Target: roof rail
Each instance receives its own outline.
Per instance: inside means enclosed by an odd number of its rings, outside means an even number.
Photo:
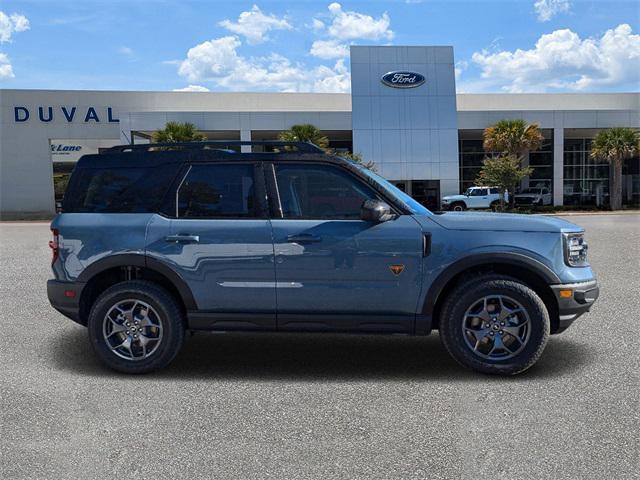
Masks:
[[[196,141],[192,142],[156,143],[143,144],[123,145],[114,146],[103,151],[103,153],[107,153],[133,151],[147,151],[169,147],[173,149],[177,148],[187,150],[206,150],[208,149],[225,151],[229,153],[236,153],[228,148],[234,146],[259,145],[277,147],[295,147],[295,152],[288,150],[281,153],[325,153],[322,149],[312,143],[304,142],[270,141]]]

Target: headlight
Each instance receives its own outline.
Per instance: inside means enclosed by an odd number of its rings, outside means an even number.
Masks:
[[[584,233],[563,233],[564,241],[564,255],[566,264],[573,267],[580,267],[588,265],[587,258],[588,245],[584,238]]]
[[[442,199],[442,203],[449,203],[449,199]]]

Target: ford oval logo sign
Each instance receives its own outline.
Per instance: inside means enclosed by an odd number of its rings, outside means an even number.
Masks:
[[[391,71],[382,76],[381,80],[385,85],[396,88],[414,88],[422,85],[425,81],[425,77],[421,74],[415,72],[405,71]]]

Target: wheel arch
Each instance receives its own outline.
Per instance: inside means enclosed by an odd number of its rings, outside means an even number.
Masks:
[[[197,305],[190,288],[181,276],[172,268],[160,261],[142,254],[120,254],[104,258],[93,263],[82,272],[77,281],[84,284],[80,297],[79,306],[79,320],[85,325],[92,305],[98,295],[107,288],[122,281],[137,279],[145,279],[158,284],[173,294],[184,312],[191,310],[197,310]]]
[[[503,253],[490,253],[473,255],[454,262],[438,275],[431,285],[423,304],[422,315],[432,318],[432,328],[438,328],[440,309],[447,295],[460,281],[471,276],[477,276],[485,274],[498,274],[512,277],[523,282],[535,291],[541,298],[547,307],[551,321],[551,332],[554,333],[558,329],[559,317],[557,301],[549,285],[561,283],[559,277],[548,267],[542,263],[528,256],[517,253],[507,252]]]

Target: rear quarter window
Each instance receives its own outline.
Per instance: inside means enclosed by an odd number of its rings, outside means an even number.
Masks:
[[[103,168],[80,168],[75,171],[70,185],[65,195],[63,206],[63,212],[74,213],[148,213],[157,211],[166,192],[178,169],[178,165],[159,165],[151,168],[147,167]]]

